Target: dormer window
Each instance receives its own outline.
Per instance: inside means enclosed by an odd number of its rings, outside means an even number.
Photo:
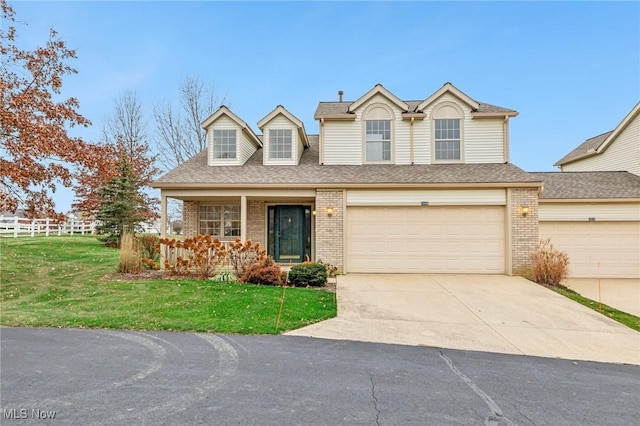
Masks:
[[[461,160],[460,137],[460,119],[435,119],[435,161],[446,160]]]
[[[292,159],[292,129],[274,129],[269,131],[269,159]]]
[[[236,159],[236,130],[214,130],[213,141],[213,159]]]

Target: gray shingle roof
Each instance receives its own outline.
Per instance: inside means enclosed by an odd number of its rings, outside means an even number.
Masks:
[[[604,199],[627,198],[640,198],[640,177],[627,172],[538,172],[529,174],[544,182],[544,191],[540,198],[545,199]]]
[[[471,183],[502,183],[511,184],[540,182],[539,178],[531,175],[511,164],[447,164],[425,165],[320,165],[318,151],[318,135],[309,135],[311,147],[305,150],[299,164],[295,166],[272,165],[266,166],[262,164],[263,150],[259,149],[243,166],[208,166],[206,149],[175,169],[169,172],[154,182],[153,187],[227,187],[235,185],[262,187],[267,185],[284,186],[295,184],[311,187],[333,185],[344,187],[351,185],[420,184]]]
[[[588,139],[561,159],[554,164],[556,166],[562,165],[569,162],[576,160],[585,156],[589,154],[599,148],[602,144],[613,131],[609,131],[601,135]]]
[[[320,102],[315,112],[314,117],[320,117],[330,115],[352,115],[348,111],[349,106],[354,102],[352,101],[344,101],[342,102]],[[484,103],[479,103],[478,113],[515,113],[516,111]],[[419,100],[413,100],[411,101],[402,101],[409,105],[409,108],[408,112],[416,112],[416,107],[423,101]]]

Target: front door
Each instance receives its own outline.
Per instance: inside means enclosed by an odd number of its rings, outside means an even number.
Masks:
[[[272,255],[275,261],[284,263],[293,262],[300,262],[305,260],[305,255],[309,255],[306,248],[310,248],[310,207],[295,205],[282,205],[280,206],[270,206],[268,212],[268,223],[269,227],[268,232],[268,254]]]

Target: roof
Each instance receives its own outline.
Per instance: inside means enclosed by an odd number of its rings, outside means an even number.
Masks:
[[[640,113],[640,103],[639,101],[630,112],[618,125],[614,130],[602,134],[588,139],[576,148],[570,152],[554,164],[555,166],[559,166],[604,152],[607,148],[617,137]]]
[[[202,127],[206,129],[210,125],[220,118],[223,114],[228,117],[240,126],[242,130],[256,145],[261,146],[262,142],[246,122],[245,122],[235,114],[227,107],[225,105],[221,105],[216,112],[211,115],[201,123]]]
[[[328,117],[335,118],[342,116],[346,117],[353,116],[353,111],[365,101],[377,93],[389,93],[393,98],[394,103],[399,106],[403,103],[408,107],[404,112],[409,113],[417,113],[428,104],[432,103],[436,99],[446,92],[450,92],[464,101],[472,107],[474,115],[480,116],[484,115],[495,116],[502,116],[506,115],[513,116],[517,115],[517,111],[473,100],[450,83],[447,83],[433,94],[426,99],[421,100],[405,101],[400,100],[380,85],[376,85],[372,90],[355,101],[329,102],[320,102],[314,115],[315,119]]]
[[[536,172],[529,174],[544,182],[544,190],[539,199],[607,199],[640,198],[640,177],[628,172]]]
[[[423,185],[438,184],[515,184],[535,185],[540,179],[509,163],[483,164],[395,165],[391,164],[375,165],[319,165],[318,135],[309,135],[310,148],[305,149],[298,165],[264,165],[262,160],[263,150],[259,148],[243,166],[220,166],[212,167],[207,165],[207,152],[204,150],[189,160],[155,181],[152,186],[158,188],[183,188],[196,187],[217,188],[238,185],[260,188],[267,186],[291,187],[292,185],[314,187],[327,187],[332,185],[342,187],[370,185],[390,186],[408,184]]]

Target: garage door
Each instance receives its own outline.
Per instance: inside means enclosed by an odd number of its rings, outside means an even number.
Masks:
[[[540,222],[540,238],[550,238],[554,247],[567,253],[570,258],[570,276],[574,277],[611,278],[640,278],[640,222]]]
[[[347,212],[347,263],[349,272],[426,273],[504,273],[505,266],[504,243],[504,207],[496,206],[486,207],[348,207]]]

